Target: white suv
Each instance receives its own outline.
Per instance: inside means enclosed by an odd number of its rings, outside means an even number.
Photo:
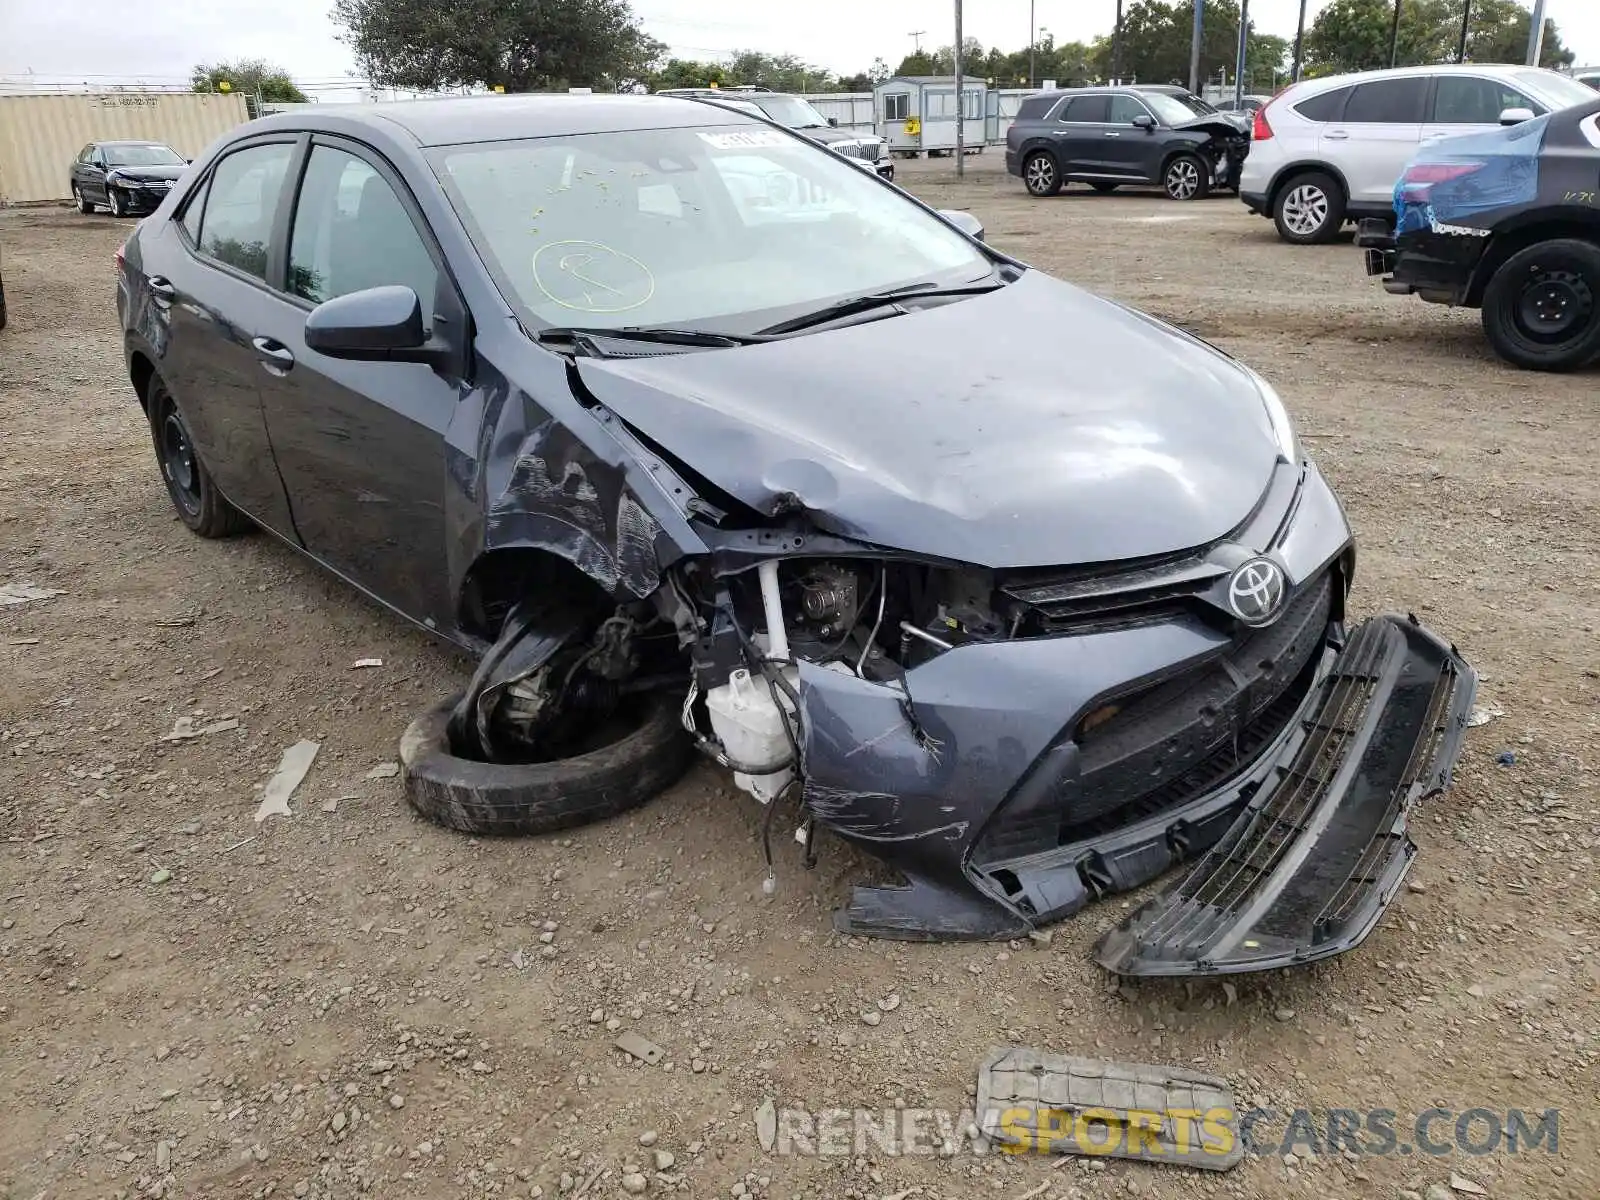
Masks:
[[[1330,241],[1347,220],[1379,216],[1393,218],[1393,190],[1407,162],[1425,141],[1480,131],[1594,100],[1595,92],[1571,78],[1545,69],[1503,65],[1432,65],[1305,80],[1285,90],[1255,114],[1251,145],[1240,179],[1240,198],[1254,212],[1272,218],[1282,239],[1300,244]]]

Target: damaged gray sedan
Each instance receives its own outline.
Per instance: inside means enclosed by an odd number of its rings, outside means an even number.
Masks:
[[[764,807],[763,836],[790,807],[809,849],[823,828],[885,860],[900,881],[858,890],[835,919],[842,930],[900,938],[1009,938],[1188,863],[1188,876],[1104,941],[1100,960],[1121,973],[1164,974],[1257,969],[1336,953],[1369,933],[1409,865],[1408,810],[1450,779],[1476,677],[1450,646],[1407,617],[1346,623],[1354,556],[1347,520],[1266,381],[1201,340],[1031,269],[985,245],[972,217],[935,211],[779,126],[715,105],[660,97],[537,96],[303,110],[251,123],[210,150],[123,249],[117,290],[130,371],[178,517],[204,537],[264,527],[389,607],[471,652],[480,663],[465,691],[417,719],[401,741],[407,793],[418,810],[453,827],[492,834],[551,830],[637,805],[677,778],[698,746]]]

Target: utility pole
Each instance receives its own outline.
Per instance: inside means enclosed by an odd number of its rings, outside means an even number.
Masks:
[[[1464,63],[1468,38],[1472,4],[1472,0],[1464,0],[1463,15],[1456,61],[1458,65]]]
[[[956,122],[956,173],[959,178],[964,177],[965,131],[963,57],[963,29],[962,12],[963,0],[955,0],[955,35],[954,58]]]
[[[1189,79],[1189,91],[1197,95],[1201,92],[1200,75],[1200,59],[1203,34],[1203,0],[1193,0],[1193,23],[1190,56]]]
[[[1542,42],[1544,30],[1544,22],[1545,0],[1534,0],[1531,22],[1526,65],[1538,67],[1542,52]]]
[[[1393,69],[1397,64],[1398,37],[1402,0],[1395,0],[1392,19],[1389,60],[1388,66]]]
[[[1299,13],[1296,36],[1294,40],[1292,69],[1290,79],[1290,83],[1296,83],[1300,81],[1302,73],[1303,40],[1306,15],[1307,0],[1300,0]]]
[[[920,54],[920,38],[927,32],[919,30],[917,31],[910,31],[909,35],[914,39],[914,54]]]
[[[1249,0],[1240,0],[1240,16],[1235,73],[1234,102],[1234,112],[1242,111],[1247,48],[1248,14]]]
[[[1028,85],[1030,89],[1036,87],[1036,53],[1037,33],[1035,5],[1035,0],[1030,0],[1029,10],[1030,14],[1029,69],[1029,78]]]
[[[1116,17],[1113,38],[1112,63],[1112,83],[1120,83],[1122,76],[1122,64],[1123,0],[1116,0]]]

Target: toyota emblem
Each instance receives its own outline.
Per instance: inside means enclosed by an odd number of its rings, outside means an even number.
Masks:
[[[1265,558],[1254,558],[1245,562],[1234,571],[1228,580],[1228,600],[1230,608],[1244,622],[1251,625],[1262,625],[1271,622],[1277,615],[1285,599],[1286,583],[1283,571],[1275,562]]]

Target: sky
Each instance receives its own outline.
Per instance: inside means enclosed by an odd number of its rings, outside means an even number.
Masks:
[[[194,63],[257,56],[286,67],[306,91],[331,101],[354,89],[354,64],[328,15],[332,0],[137,0],[0,0],[0,84],[183,83]],[[680,57],[713,58],[744,48],[791,53],[840,74],[863,71],[879,56],[893,67],[919,41],[927,47],[953,43],[953,4],[942,0],[632,0],[645,28]],[[1030,0],[967,0],[964,32],[987,46],[1022,48],[1029,39]],[[1034,21],[1059,41],[1086,40],[1111,29],[1116,0],[1033,0]],[[1547,0],[1546,9],[1581,65],[1600,64],[1600,0]],[[1292,38],[1299,0],[1251,0],[1251,14],[1256,30]],[[1308,23],[1327,0],[1308,0]]]

